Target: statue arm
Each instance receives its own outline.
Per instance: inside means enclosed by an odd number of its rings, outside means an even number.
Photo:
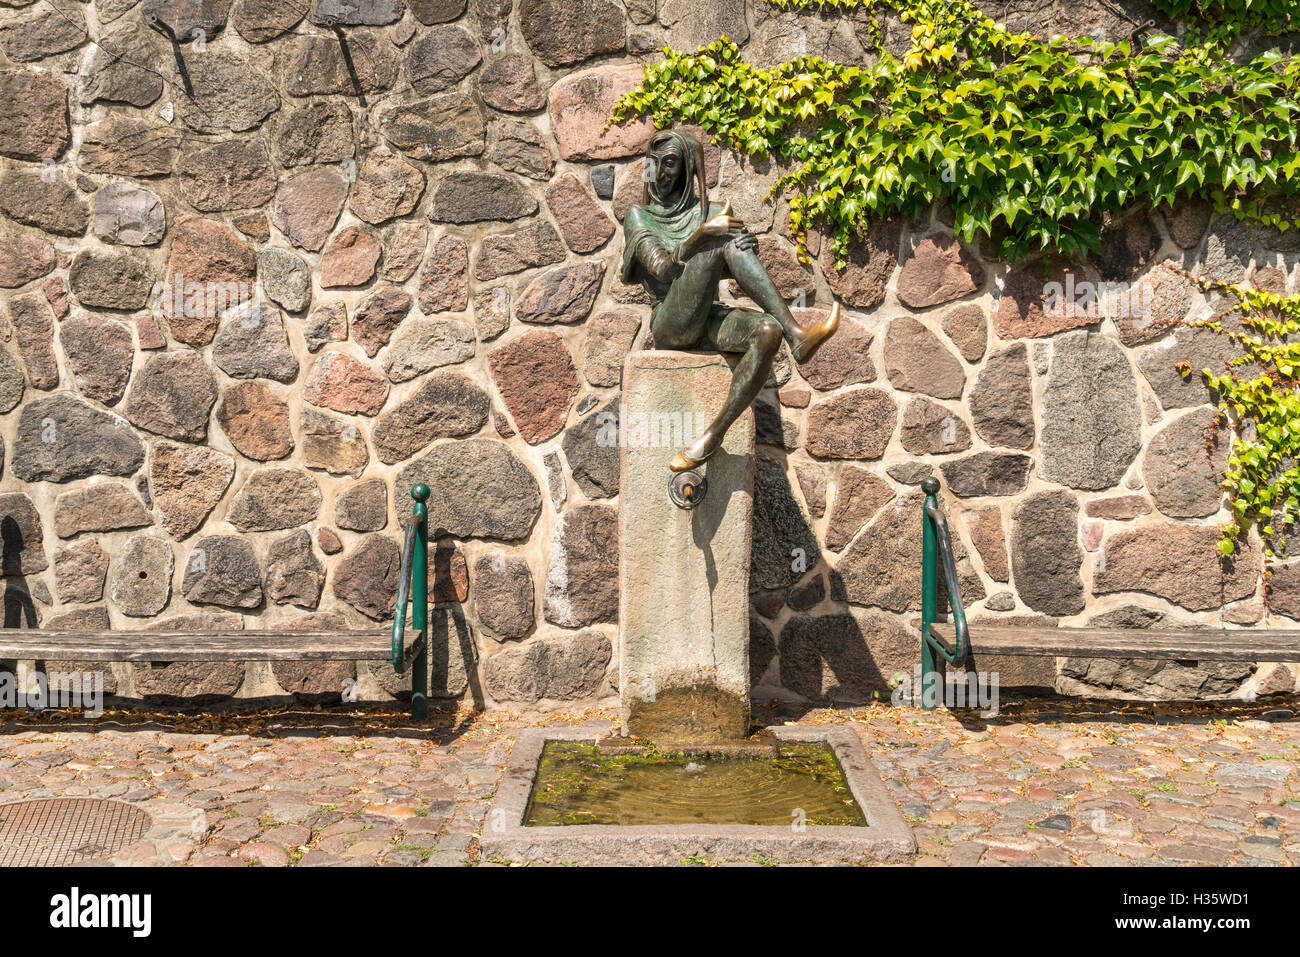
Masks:
[[[682,246],[673,248],[665,243],[641,208],[635,207],[626,215],[625,223],[627,248],[633,259],[655,279],[667,284],[679,275],[684,265],[683,259],[677,258]]]
[[[659,243],[653,235],[646,233],[641,236],[636,247],[636,258],[650,275],[661,282],[670,282],[681,273],[684,263],[678,259],[676,252]]]

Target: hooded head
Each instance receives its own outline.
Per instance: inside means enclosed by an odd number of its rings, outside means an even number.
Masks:
[[[625,239],[621,275],[625,284],[645,279],[637,258],[637,251],[647,240],[670,250],[690,235],[701,223],[709,211],[702,146],[690,135],[675,129],[654,133],[647,149],[645,186],[642,204],[629,209],[624,220]]]
[[[650,174],[645,181],[644,203],[656,205],[669,214],[681,213],[698,202],[702,211],[707,211],[708,201],[702,145],[694,138],[676,128],[657,132],[651,139],[647,153]]]

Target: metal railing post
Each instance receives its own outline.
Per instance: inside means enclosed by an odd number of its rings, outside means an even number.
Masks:
[[[414,719],[424,719],[427,715],[428,678],[427,671],[428,649],[428,533],[427,524],[429,489],[425,484],[417,484],[411,488],[411,495],[414,500],[412,518],[415,534],[414,552],[411,564],[412,627],[414,631],[425,637],[419,652],[411,662],[411,714]]]
[[[935,529],[929,518],[930,507],[937,507],[936,494],[939,488],[939,481],[931,476],[922,483],[925,499],[922,516],[923,522],[921,656],[921,708],[932,709],[938,698],[936,694],[937,665],[934,651],[930,642],[930,628],[936,616],[937,596],[937,545]]]
[[[969,656],[969,637],[952,542],[946,519],[937,502],[938,480],[931,476],[922,483],[925,498],[923,507],[922,604],[922,709],[934,708],[942,699],[938,689],[937,657],[949,664],[967,668]],[[937,578],[939,561],[943,566],[949,608],[954,628],[954,646],[950,648],[930,630],[937,616]]]

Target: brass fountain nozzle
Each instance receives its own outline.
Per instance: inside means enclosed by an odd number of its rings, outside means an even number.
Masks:
[[[674,504],[681,508],[689,510],[697,506],[704,498],[707,493],[707,481],[701,473],[693,471],[671,473],[669,484],[669,495]]]

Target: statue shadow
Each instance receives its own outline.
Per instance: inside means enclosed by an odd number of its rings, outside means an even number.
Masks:
[[[431,602],[429,610],[429,696],[431,701],[458,699],[462,692],[453,688],[457,672],[463,672],[475,714],[486,709],[486,697],[478,675],[479,652],[462,605],[457,599],[452,563],[455,553],[452,548],[437,547],[431,550],[433,559],[430,570],[429,591]],[[458,661],[453,660],[453,649],[458,653]]]
[[[882,694],[888,701],[889,680],[896,669],[881,664],[882,660],[899,661],[903,642],[912,643],[900,616],[881,611],[873,612],[881,626],[881,635],[864,633],[862,622],[850,612],[843,583],[831,562],[834,556],[823,549],[801,494],[790,485],[787,451],[780,443],[783,430],[779,422],[762,430],[767,441],[755,448],[754,535],[751,568],[750,662],[752,687],[780,687],[800,695],[807,703],[785,706],[802,712],[827,705],[863,704]],[[771,623],[789,610],[779,631]]]
[[[39,627],[36,609],[25,576],[22,572],[22,560],[25,544],[21,528],[13,516],[5,516],[0,522],[0,573],[4,575],[3,590],[3,628],[8,629],[34,629]],[[17,659],[0,659],[0,673],[16,676],[18,667]]]
[[[782,703],[783,711],[796,717],[812,710],[828,707],[852,707],[891,699],[891,679],[898,668],[883,667],[875,652],[882,636],[864,631],[861,621],[847,611],[832,610],[789,618],[776,636],[766,623],[751,617],[751,681],[760,687],[764,674],[779,651],[779,687],[801,696],[802,701]],[[905,646],[914,653],[917,646],[908,635]],[[889,647],[885,651],[892,655],[903,649]]]
[[[478,652],[468,622],[462,609],[456,605],[439,605],[431,608],[429,613],[430,651],[430,700],[457,700],[463,692],[453,689],[458,675],[463,669],[466,685],[475,711],[485,710],[485,695],[477,674]]]
[[[25,544],[21,529],[13,516],[5,516],[0,522],[0,570],[5,578],[4,589],[4,628],[39,628],[36,610],[30,595],[28,584],[22,570],[22,561]]]

